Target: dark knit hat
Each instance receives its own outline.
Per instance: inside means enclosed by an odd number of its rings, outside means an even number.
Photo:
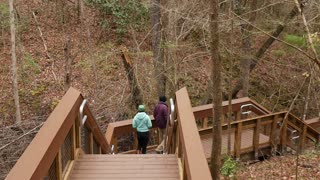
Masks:
[[[165,101],[167,100],[165,96],[160,96],[159,99],[159,101],[163,102],[167,102]]]

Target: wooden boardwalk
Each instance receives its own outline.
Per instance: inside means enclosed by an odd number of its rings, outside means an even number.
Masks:
[[[253,135],[254,131],[252,130],[244,130],[242,131],[241,140],[241,149],[246,149],[252,147],[253,141]],[[209,134],[205,135],[201,135],[201,139],[206,158],[208,159],[211,157],[212,145],[212,134]],[[221,148],[222,154],[226,154],[227,153],[228,141],[228,136],[227,134],[223,134],[222,137],[222,150]],[[269,142],[269,136],[264,135],[260,133],[259,138],[260,145],[261,144]],[[234,151],[234,138],[235,136],[233,131],[231,134],[231,151]]]
[[[70,176],[70,180],[85,179],[119,179],[123,180],[127,179],[134,180],[150,179],[159,180],[180,180],[178,162],[177,156],[173,154],[169,155],[147,154],[146,155],[140,154],[124,154],[122,155],[81,155],[78,160],[76,160],[75,164]]]

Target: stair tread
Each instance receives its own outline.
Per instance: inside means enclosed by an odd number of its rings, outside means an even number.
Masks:
[[[79,159],[75,161],[75,164],[71,173],[70,179],[102,179],[106,178],[111,179],[170,179],[180,179],[179,174],[178,161],[177,156],[173,154],[168,155],[158,154],[134,154],[112,155],[91,155],[83,154],[85,155],[80,155]]]

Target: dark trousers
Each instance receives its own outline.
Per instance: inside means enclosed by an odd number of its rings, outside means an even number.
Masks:
[[[146,154],[147,145],[149,140],[149,132],[137,132],[138,140],[138,150],[139,150],[143,153],[141,154]]]

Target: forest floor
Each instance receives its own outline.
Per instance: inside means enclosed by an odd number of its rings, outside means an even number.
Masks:
[[[320,179],[320,165],[319,161],[320,157],[320,151],[308,151],[298,156],[298,161],[296,155],[292,155],[280,156],[273,157],[264,161],[251,164],[245,163],[240,163],[239,167],[235,175],[236,180],[237,179],[292,179],[311,180],[315,180]],[[296,173],[299,176],[296,179]],[[297,162],[299,163],[297,167]]]
[[[112,18],[101,14],[98,10],[91,7],[84,7],[84,19],[80,24],[77,18],[75,0],[65,1],[64,12],[60,11],[60,1],[26,0],[18,0],[15,7],[17,11],[17,46],[19,89],[20,100],[23,123],[17,127],[14,123],[15,110],[12,96],[10,40],[10,32],[8,26],[4,27],[1,38],[0,51],[0,148],[11,142],[22,135],[26,135],[22,139],[12,144],[0,152],[0,179],[3,179],[35,135],[38,130],[28,132],[33,128],[41,125],[52,111],[66,91],[64,87],[66,54],[66,45],[70,41],[69,55],[72,60],[72,80],[71,85],[79,90],[86,97],[103,131],[105,131],[109,122],[131,118],[134,112],[128,103],[131,99],[129,82],[121,60],[120,46],[128,47],[133,58],[136,70],[139,74],[138,80],[142,88],[143,98],[147,108],[147,112],[151,114],[152,108],[157,101],[156,91],[154,86],[151,42],[150,33],[129,31],[125,36],[122,44],[117,43],[118,39],[115,34],[115,29],[112,23],[109,29],[102,29],[101,21]],[[278,44],[265,57],[266,61],[259,64],[253,72],[251,82],[253,87],[250,94],[257,101],[272,111],[287,107],[290,102],[289,99],[296,94],[289,89],[296,90],[297,84],[301,83],[301,76],[307,63],[303,61],[293,67],[290,63],[297,59],[297,53],[281,51]],[[177,53],[180,59],[178,63],[179,75],[174,79],[179,87],[187,86],[193,105],[199,105],[205,90],[210,76],[210,60],[205,48],[200,48],[193,45],[187,46],[191,42],[186,42]],[[239,179],[295,179],[295,156],[283,156],[248,165],[244,163],[240,165],[235,177]],[[299,179],[320,179],[319,152],[310,152],[301,156],[298,165]],[[256,37],[256,44],[261,44],[265,37]],[[0,0],[1,7],[7,4],[7,0]],[[296,104],[302,103],[302,97]],[[97,70],[92,67],[95,63]],[[32,16],[33,11],[37,17]],[[44,45],[49,49],[45,51]],[[193,36],[199,36],[195,32]],[[224,80],[228,78],[225,74]],[[283,82],[287,82],[285,87]]]

